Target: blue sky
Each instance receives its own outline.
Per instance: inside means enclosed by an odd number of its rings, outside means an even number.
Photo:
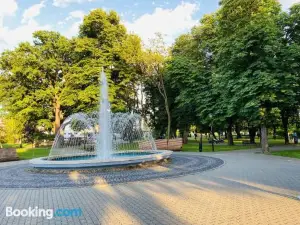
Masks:
[[[13,49],[20,41],[31,41],[32,32],[36,30],[43,29],[58,31],[67,37],[71,37],[76,35],[78,31],[78,27],[82,20],[83,16],[87,14],[90,10],[97,8],[102,8],[106,10],[114,10],[118,12],[121,17],[123,23],[129,31],[139,34],[145,43],[157,32],[164,34],[165,40],[168,44],[172,44],[177,36],[187,31],[199,22],[199,20],[204,14],[214,12],[218,7],[219,0],[118,0],[0,0],[0,52],[6,49]],[[300,0],[280,0],[285,10],[294,3],[299,2]]]

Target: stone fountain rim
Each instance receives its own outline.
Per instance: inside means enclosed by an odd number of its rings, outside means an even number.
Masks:
[[[77,168],[91,168],[100,167],[123,166],[141,164],[139,163],[158,161],[169,158],[173,152],[168,150],[133,150],[131,151],[122,151],[117,153],[138,152],[145,152],[152,153],[149,155],[145,155],[130,157],[122,157],[107,159],[100,159],[94,158],[96,159],[80,160],[61,161],[49,160],[45,160],[49,157],[43,157],[30,160],[30,165],[35,168],[44,168],[42,169],[48,168],[55,169],[55,168],[59,169],[68,168],[66,169]]]

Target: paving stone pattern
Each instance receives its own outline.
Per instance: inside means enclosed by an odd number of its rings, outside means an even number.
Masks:
[[[96,169],[74,170],[62,170],[44,169],[46,170],[32,169],[29,164],[28,161],[23,163],[16,163],[0,168],[0,188],[32,188],[55,187],[76,187],[89,186],[97,184],[116,184],[137,181],[176,177],[193,173],[201,172],[221,166],[225,162],[222,160],[217,158],[201,156],[194,157],[186,155],[174,155],[171,162],[152,166],[133,169],[129,169],[127,168],[98,170]]]
[[[0,225],[23,224],[114,224],[184,224],[225,225],[244,224],[279,225],[283,224],[294,225],[300,224],[300,203],[297,197],[300,193],[300,160],[256,154],[252,151],[240,151],[242,152],[210,153],[178,153],[174,155],[195,158],[199,156],[209,156],[219,158],[225,161],[224,165],[216,169],[198,173],[166,179],[133,182],[114,185],[106,184],[95,184],[91,186],[64,188],[12,188],[0,189]],[[59,217],[49,220],[42,218],[5,217],[5,206],[12,206],[16,208],[24,208],[37,206],[43,208],[76,208],[81,207],[83,211],[83,217]],[[0,163],[0,168],[7,167]],[[161,167],[157,172],[164,171]]]

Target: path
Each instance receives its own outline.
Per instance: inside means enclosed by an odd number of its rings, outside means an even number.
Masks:
[[[300,203],[297,197],[300,193],[300,160],[259,154],[254,154],[255,150],[247,151],[222,152],[214,153],[201,153],[202,155],[218,157],[225,161],[225,165],[217,169],[201,173],[175,178],[150,181],[136,182],[111,186],[107,185],[80,188],[36,189],[0,189],[0,217],[1,225],[10,224],[113,224],[205,224],[209,225],[220,224],[226,224],[230,225],[237,224],[272,224],[276,225],[285,224],[300,224]],[[83,208],[83,217],[75,217],[55,218],[51,220],[40,218],[5,217],[5,206],[12,206],[16,208],[25,208],[37,206],[41,208]],[[182,154],[196,155],[200,153],[175,153]]]

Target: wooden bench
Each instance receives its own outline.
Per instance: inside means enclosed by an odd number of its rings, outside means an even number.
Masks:
[[[242,144],[245,145],[254,145],[256,143],[251,143],[250,140],[246,140],[242,141]]]
[[[155,140],[156,148],[159,150],[166,150],[181,151],[182,145],[183,145],[183,141],[182,138],[177,138],[175,139],[169,139],[168,143],[167,140],[168,139],[161,139]],[[152,149],[151,143],[149,142],[140,142],[139,145],[139,149],[142,150],[148,150]]]

